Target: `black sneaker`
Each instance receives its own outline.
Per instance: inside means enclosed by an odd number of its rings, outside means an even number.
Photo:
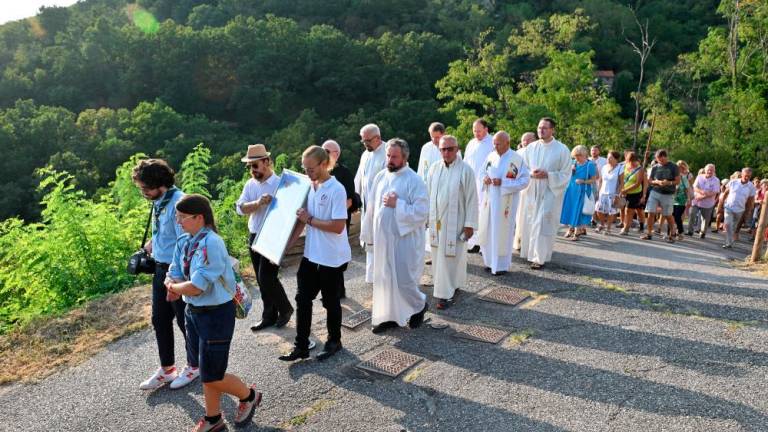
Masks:
[[[424,316],[428,308],[428,303],[425,303],[424,307],[421,311],[414,314],[410,317],[408,324],[411,329],[415,329],[419,327],[423,322]]]
[[[386,330],[399,327],[398,323],[397,323],[393,321],[386,321],[388,322],[383,322],[377,325],[372,328],[372,332],[375,334],[379,334],[385,332]]]
[[[309,358],[309,350],[303,350],[298,348],[294,348],[290,354],[278,357],[279,360],[284,361],[293,361],[301,359],[305,359]]]

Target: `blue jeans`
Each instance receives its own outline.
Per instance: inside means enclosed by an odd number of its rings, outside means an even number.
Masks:
[[[233,300],[217,306],[199,307],[188,305],[186,311],[187,325],[188,355],[190,364],[199,363],[201,380],[205,383],[223,380],[228,364],[228,356],[235,325],[235,306]]]

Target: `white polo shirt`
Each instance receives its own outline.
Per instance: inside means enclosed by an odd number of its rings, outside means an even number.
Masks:
[[[262,182],[256,180],[251,177],[245,184],[242,192],[236,203],[236,212],[240,215],[244,215],[241,209],[241,205],[245,203],[255,201],[265,193],[274,197],[275,192],[280,182],[280,177],[273,173],[269,178]],[[256,234],[260,229],[264,221],[267,212],[268,206],[261,206],[253,213],[249,214],[248,227],[250,234]]]
[[[724,207],[735,213],[740,213],[744,211],[746,203],[749,197],[752,197],[756,195],[756,189],[751,181],[744,183],[742,183],[740,178],[729,181],[731,182],[728,185],[729,192],[725,202]]]
[[[351,253],[346,226],[340,234],[320,230],[311,226],[307,226],[305,241],[304,256],[313,263],[329,267],[338,267],[351,261]],[[314,219],[327,220],[347,220],[346,196],[346,190],[332,175],[328,180],[320,184],[316,191],[312,186],[307,201],[307,210]]]

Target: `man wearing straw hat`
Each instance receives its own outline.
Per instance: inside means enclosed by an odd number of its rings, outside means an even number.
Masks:
[[[236,203],[236,210],[239,215],[249,215],[248,224],[249,234],[249,253],[260,290],[263,303],[262,320],[251,327],[251,331],[258,331],[271,326],[282,327],[289,322],[294,310],[278,277],[279,267],[250,248],[260,230],[266,216],[267,210],[280,181],[280,177],[273,172],[272,162],[264,144],[249,145],[246,156],[241,159],[249,170],[252,178],[247,181],[239,198]]]

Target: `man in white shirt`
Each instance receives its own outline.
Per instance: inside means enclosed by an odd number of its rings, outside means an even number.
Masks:
[[[510,137],[508,133],[501,131],[495,134],[493,139],[495,150],[487,157],[484,174],[484,201],[480,207],[478,237],[477,242],[481,247],[483,259],[486,269],[494,275],[503,275],[509,271],[511,264],[514,233],[516,229],[515,221],[519,198],[519,192],[527,187],[530,180],[528,170],[521,156],[517,152],[510,150]]]
[[[466,286],[467,260],[466,240],[472,237],[477,226],[477,212],[475,176],[470,167],[458,158],[458,143],[455,137],[447,134],[441,138],[439,145],[443,160],[435,162],[430,169],[429,182],[427,186],[429,197],[429,243],[433,260],[434,297],[438,299],[437,308],[444,309],[453,304],[454,297],[459,288]]]
[[[726,233],[724,248],[732,248],[734,241],[738,238],[738,234],[735,229],[745,211],[749,214],[754,204],[754,200],[756,193],[756,189],[751,181],[752,172],[751,168],[746,167],[742,169],[740,177],[729,182],[724,193],[722,200],[725,212],[724,222],[724,226]]]
[[[346,227],[347,210],[345,188],[329,172],[329,157],[326,151],[318,146],[311,146],[302,154],[302,165],[312,184],[307,200],[306,208],[299,209],[296,214],[299,222],[294,232],[292,242],[296,239],[303,228],[306,227],[304,254],[297,273],[297,302],[296,337],[294,347],[291,353],[278,357],[284,361],[292,361],[309,357],[309,340],[312,318],[312,304],[318,293],[322,293],[322,303],[327,312],[326,322],[328,335],[323,351],[316,356],[317,360],[322,361],[332,356],[342,348],[341,339],[341,327],[342,313],[340,301],[339,279],[344,277],[344,273],[351,258],[351,252]]]
[[[361,246],[366,250],[366,274],[365,279],[366,283],[373,283],[373,227],[368,224],[366,216],[373,181],[378,172],[384,169],[386,162],[384,145],[382,141],[379,127],[374,124],[367,124],[360,129],[361,142],[366,149],[361,156],[359,165],[354,179],[355,191],[361,198],[361,217],[360,238]]]
[[[523,159],[531,174],[529,186],[522,192],[520,205],[523,216],[521,226],[521,248],[520,257],[528,260],[532,269],[539,269],[551,259],[556,234],[559,227],[564,194],[572,173],[572,165],[570,151],[565,145],[554,138],[555,124],[554,120],[545,117],[539,121],[537,133],[540,139],[526,147]]]
[[[412,328],[420,326],[427,308],[426,297],[419,289],[419,281],[423,272],[424,241],[424,228],[429,214],[429,200],[424,182],[407,164],[409,152],[407,143],[401,139],[396,138],[388,141],[386,146],[387,169],[379,173],[373,183],[371,207],[366,215],[374,229],[374,250],[375,256],[372,315],[373,332],[378,333],[407,324]]]
[[[473,124],[473,132],[474,138],[467,143],[464,161],[471,167],[475,175],[478,203],[482,202],[483,196],[483,188],[484,166],[487,156],[494,150],[492,137],[489,132],[487,121],[479,117]],[[478,253],[480,249],[476,242],[476,237],[468,239],[467,246],[470,253]]]
[[[252,178],[247,181],[239,198],[236,203],[236,212],[240,215],[248,215],[249,243],[249,253],[260,290],[263,304],[262,320],[251,327],[251,331],[258,331],[274,325],[279,328],[284,326],[289,322],[294,310],[278,277],[279,267],[250,248],[260,230],[275,192],[280,182],[280,177],[274,174],[270,154],[262,143],[249,146],[246,156],[241,159],[249,169]]]
[[[522,134],[516,152],[521,156],[523,156],[526,147],[533,142],[537,141],[537,135],[533,132],[526,132]],[[514,237],[513,242],[513,247],[515,251],[520,251],[521,246],[520,231],[521,230],[515,229]],[[515,219],[515,226],[519,227],[521,223],[521,212],[519,206],[518,206]]]

